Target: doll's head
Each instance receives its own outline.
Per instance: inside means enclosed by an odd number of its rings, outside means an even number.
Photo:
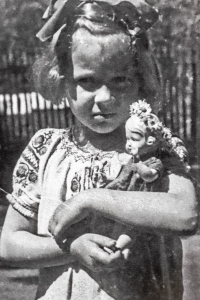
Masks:
[[[141,120],[138,116],[134,115],[129,118],[126,123],[126,151],[130,154],[134,156],[139,155],[141,155],[148,152],[153,151],[158,144],[158,141],[156,137],[150,134],[151,133],[147,130],[147,126]]]
[[[126,132],[126,140],[127,138],[126,148],[127,152],[134,156],[139,155],[145,154],[149,152],[153,152],[155,150],[161,145],[162,147],[163,141],[167,140],[168,137],[171,138],[171,134],[169,130],[163,126],[159,119],[156,115],[151,112],[152,111],[150,105],[144,100],[140,100],[134,103],[130,107],[130,117],[127,121],[125,126]],[[168,136],[164,136],[168,133]]]
[[[159,143],[159,138],[154,133],[150,131],[148,125],[147,125],[136,115],[132,115],[127,121],[125,126],[126,130],[126,138],[127,140],[126,145],[126,149],[128,153],[134,156],[136,155],[140,155],[148,153],[153,151],[158,147]],[[152,119],[155,117],[154,121],[155,120],[158,121],[158,118],[154,115]]]
[[[187,166],[188,153],[183,143],[180,139],[172,135],[171,130],[164,125],[155,114],[152,113],[152,109],[150,105],[144,100],[138,100],[138,102],[133,103],[130,107],[130,116],[125,125],[127,143],[126,141],[126,149],[128,153],[134,156],[138,156],[146,154],[151,153],[157,150],[160,155],[166,158],[166,157],[175,156],[182,163]]]
[[[101,61],[102,67],[102,78],[94,82],[98,84],[104,83],[112,77],[111,75],[118,60],[118,69],[121,63],[125,61],[124,67],[124,71],[119,70],[120,74],[111,80],[109,89],[113,100],[116,96],[111,87],[118,85],[118,91],[123,89],[130,88],[130,85],[138,85],[137,89],[130,93],[122,96],[123,101],[131,100],[145,97],[155,109],[159,107],[160,83],[160,75],[157,64],[149,49],[148,38],[147,40],[146,31],[154,23],[157,18],[157,13],[142,0],[119,1],[121,0],[97,1],[59,0],[54,2],[58,3],[56,11],[38,35],[43,41],[51,37],[51,42],[47,50],[35,65],[35,81],[39,92],[47,99],[51,99],[54,103],[58,103],[63,98],[76,97],[78,91],[71,88],[71,83],[77,83],[74,73],[77,69],[74,68],[75,62],[82,60],[82,66],[87,67],[89,60],[89,55],[91,61],[96,62],[97,67]],[[81,84],[93,90],[93,78],[86,77],[85,79],[81,78]],[[127,112],[122,109],[123,119],[127,119]],[[132,3],[136,3],[135,7]]]

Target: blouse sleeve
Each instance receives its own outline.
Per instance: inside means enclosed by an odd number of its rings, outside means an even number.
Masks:
[[[39,203],[40,203],[41,193],[39,181],[38,177],[39,177],[40,164],[41,158],[44,160],[45,153],[47,152],[48,148],[51,144],[52,140],[53,131],[49,129],[44,129],[38,131],[33,137],[25,149],[22,153],[14,169],[13,176],[13,192],[7,196],[8,200],[13,207],[19,212],[23,215],[30,218],[37,219]]]

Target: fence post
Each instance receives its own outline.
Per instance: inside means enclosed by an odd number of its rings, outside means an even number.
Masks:
[[[200,182],[200,157],[199,153],[200,145],[200,62],[200,52],[197,48],[192,51],[193,60],[192,58],[193,81],[193,91],[191,108],[192,110],[192,119],[191,117],[192,123],[192,138],[197,141],[196,142],[195,149],[197,168],[197,182]]]
[[[200,146],[200,52],[198,48],[197,52],[197,56],[196,54],[197,59],[196,59],[197,77],[196,87],[197,91],[196,90],[197,98],[197,117],[196,121],[197,125],[196,142],[197,160],[198,166],[199,168],[197,177],[198,182],[200,182],[200,156],[199,152]]]

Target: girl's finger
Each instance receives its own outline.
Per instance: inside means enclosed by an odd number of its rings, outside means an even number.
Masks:
[[[65,235],[65,228],[60,226],[58,223],[56,227],[55,227],[53,235],[55,240],[56,241],[58,245],[62,245],[64,243],[62,242],[66,240]]]
[[[87,220],[84,220],[71,226],[70,228],[64,229],[58,234],[60,235],[55,235],[54,237],[57,243],[61,248],[64,247],[66,248],[66,244],[68,244],[69,245],[72,241],[73,240],[86,233],[87,233],[88,229],[88,224]]]
[[[61,206],[61,204],[55,211],[50,220],[48,227],[49,232],[56,238],[54,239],[60,239],[62,235],[62,234],[66,229],[67,228],[74,224],[73,223],[70,217],[70,213],[69,215],[65,210],[64,212]]]
[[[54,235],[55,227],[56,229],[57,224],[61,218],[63,213],[63,207],[61,203],[56,209],[53,214],[49,222],[48,229],[51,234]]]
[[[114,264],[122,258],[122,254],[120,250],[117,250],[117,251],[110,254],[102,248],[98,248],[100,247],[98,245],[94,243],[93,251],[92,252],[92,256],[95,261],[99,264],[105,267],[109,268],[113,266],[113,264]]]
[[[127,248],[128,249],[124,249],[122,252],[122,254],[125,260],[129,260],[128,259],[132,254],[131,250]]]
[[[59,205],[59,206],[54,213],[50,221],[49,226],[49,230],[56,240],[61,239],[61,237],[67,228],[79,222],[87,216],[87,212],[80,212],[80,210],[74,209],[66,202],[63,203]]]
[[[94,236],[93,234],[92,241],[97,244],[102,248],[104,247],[111,248],[109,247],[114,247],[116,243],[116,241],[108,237],[96,234]]]
[[[49,232],[53,235],[57,222],[56,222],[54,217],[52,216],[49,222],[48,229]]]

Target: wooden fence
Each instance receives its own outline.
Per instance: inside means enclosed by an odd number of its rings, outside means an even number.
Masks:
[[[12,147],[16,144],[26,143],[30,138],[38,129],[48,127],[67,127],[71,119],[71,115],[67,106],[67,103],[63,103],[58,107],[45,100],[35,92],[30,82],[30,67],[35,59],[22,53],[1,57],[0,74],[0,144],[2,150]],[[156,51],[156,55],[161,64],[164,82],[163,90],[164,102],[163,107],[165,119],[164,120],[165,124],[169,126],[183,138],[189,146],[192,145],[191,150],[191,156],[194,161],[197,161],[197,147],[200,143],[199,126],[199,117],[200,113],[199,106],[200,92],[199,94],[200,72],[200,67],[199,50],[193,50],[185,52],[181,49],[177,49],[175,45],[171,45],[171,47],[157,47]]]
[[[72,117],[66,102],[63,102],[61,106],[52,105],[50,101],[45,101],[40,95],[34,92],[22,92],[22,91],[18,94],[7,94],[0,95],[1,125],[1,141],[0,141],[2,149],[7,149],[14,146],[14,144],[18,144],[21,142],[27,142],[34,133],[38,130],[42,128],[50,127],[55,128],[68,127],[71,121]]]
[[[1,57],[0,68],[0,140],[1,150],[3,151],[16,146],[17,145],[27,143],[30,138],[35,132],[41,128],[52,127],[54,128],[67,127],[72,120],[71,114],[67,105],[67,101],[58,106],[54,105],[50,102],[42,98],[42,96],[35,92],[32,84],[31,83],[31,69],[34,59],[33,57],[26,57],[28,55],[15,53],[14,55],[6,56]]]
[[[200,52],[198,48],[189,50],[179,47],[175,44],[171,44],[166,47],[157,47],[156,55],[162,67],[163,81],[163,109],[164,123],[172,129],[172,131],[178,133],[181,138],[183,138],[189,149],[190,157],[193,164],[197,163],[200,165],[197,148],[199,150],[200,142]]]

